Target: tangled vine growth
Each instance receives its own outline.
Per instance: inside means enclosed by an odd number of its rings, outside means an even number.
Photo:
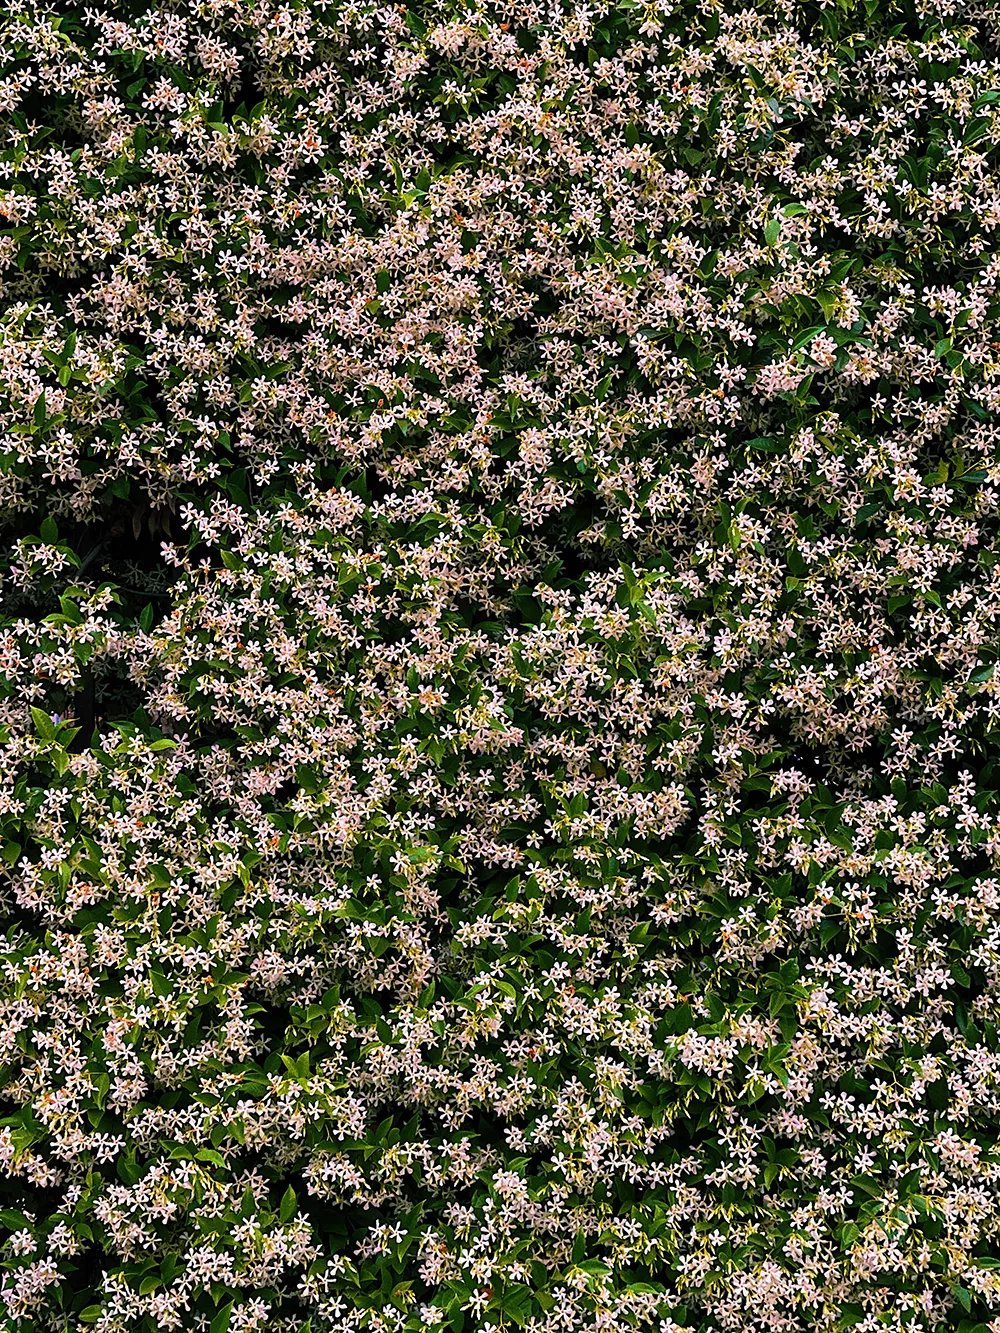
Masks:
[[[11,0],[0,15],[0,1324],[6,1333],[506,1333],[776,1333],[1000,1330],[1000,16],[979,0],[165,0],[158,6]]]

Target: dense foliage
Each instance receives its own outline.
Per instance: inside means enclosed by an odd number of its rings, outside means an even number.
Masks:
[[[0,913],[0,1324],[9,1332],[327,1333],[909,1330],[984,1333],[1000,1303],[1000,320],[1000,13],[978,0],[550,0],[273,0],[124,0],[113,9],[13,0],[0,14]]]

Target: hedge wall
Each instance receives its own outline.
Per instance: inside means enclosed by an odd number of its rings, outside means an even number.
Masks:
[[[157,8],[7,0],[0,26],[0,1310],[7,1333],[506,1333],[788,1333],[852,1329],[985,1333],[1000,1304],[1000,417],[1000,13],[980,0],[413,0],[166,0]]]

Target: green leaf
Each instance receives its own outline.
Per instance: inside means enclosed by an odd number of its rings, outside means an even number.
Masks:
[[[841,1307],[841,1315],[835,1326],[837,1330],[843,1330],[858,1324],[864,1316],[864,1307],[859,1304],[846,1304]]]
[[[160,973],[152,970],[149,975],[152,988],[155,994],[160,997],[164,997],[169,996],[172,992],[172,987],[165,977]]]
[[[50,715],[43,710],[32,706],[30,712],[37,733],[44,742],[53,742],[56,738],[56,727]]]
[[[779,218],[774,218],[766,225],[764,233],[765,240],[768,246],[774,246],[777,242],[780,235],[781,227],[781,223]]]
[[[233,1301],[230,1304],[220,1309],[211,1322],[209,1333],[227,1333],[229,1326],[233,1305]]]
[[[499,1305],[504,1314],[520,1327],[526,1324],[530,1316],[530,1291],[525,1286],[517,1286],[506,1290],[500,1299]]]
[[[937,1110],[944,1110],[950,1105],[950,1091],[947,1079],[941,1078],[927,1085],[926,1094],[932,1106]]]
[[[116,1168],[118,1176],[125,1184],[130,1186],[138,1182],[142,1174],[142,1169],[133,1157],[122,1155],[117,1159]]]
[[[863,1190],[873,1198],[877,1198],[881,1196],[883,1192],[883,1184],[878,1180],[869,1176],[862,1175],[853,1178],[850,1183],[857,1188]]]
[[[221,1154],[212,1148],[201,1148],[195,1154],[196,1160],[205,1161],[224,1168],[226,1164],[225,1160]]]
[[[281,1201],[279,1212],[279,1219],[282,1223],[286,1223],[291,1220],[296,1211],[297,1205],[297,1197],[293,1187],[289,1185]]]
[[[825,318],[828,323],[832,321],[839,298],[837,293],[824,290],[820,290],[814,293],[814,298],[820,306],[823,312]]]
[[[824,326],[813,326],[804,330],[794,337],[790,350],[795,351],[799,350],[803,347],[819,334],[824,332]]]

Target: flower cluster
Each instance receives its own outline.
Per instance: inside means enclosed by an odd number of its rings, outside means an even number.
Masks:
[[[1000,16],[977,0],[271,0],[123,0],[119,5],[10,1],[0,22],[0,1326],[14,1333],[843,1333],[987,1333],[1000,1321]]]

